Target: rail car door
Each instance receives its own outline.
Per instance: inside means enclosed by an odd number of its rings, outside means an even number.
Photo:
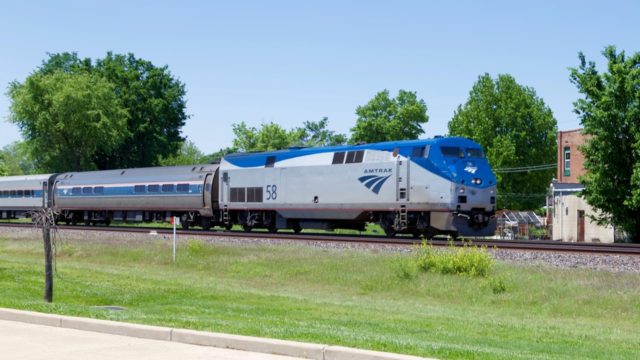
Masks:
[[[398,155],[396,162],[396,201],[401,202],[405,202],[409,201],[409,195],[410,169],[410,163],[409,159]]]
[[[204,182],[205,186],[203,194],[204,194],[203,204],[205,209],[204,211],[206,215],[211,215],[212,213],[212,193],[216,190],[212,188],[213,178],[213,174],[209,173],[206,177]]]

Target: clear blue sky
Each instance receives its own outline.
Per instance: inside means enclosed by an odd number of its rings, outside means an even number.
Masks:
[[[172,73],[186,83],[189,119],[182,132],[207,154],[232,143],[231,123],[244,121],[251,125],[273,121],[290,128],[328,115],[332,129],[346,134],[356,121],[354,110],[382,89],[415,91],[427,102],[430,121],[425,127],[425,137],[446,133],[447,124],[457,106],[465,101],[472,85],[481,73],[511,73],[519,83],[533,87],[555,113],[560,130],[580,127],[571,104],[579,95],[568,79],[568,67],[577,66],[579,50],[602,65],[601,50],[610,43],[630,53],[640,51],[640,2],[633,1],[329,1],[101,1],[1,1],[0,6],[0,85],[3,89],[0,103],[0,147],[21,138],[15,126],[6,122],[9,102],[4,94],[9,81],[21,81],[42,62],[48,52],[77,51],[81,57],[101,58],[108,50],[120,53],[131,52],[158,65],[168,65]]]

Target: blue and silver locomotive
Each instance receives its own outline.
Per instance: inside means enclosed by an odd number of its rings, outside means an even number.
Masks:
[[[378,223],[389,237],[401,232],[429,238],[438,234],[469,236],[491,236],[495,229],[496,180],[480,146],[467,138],[439,138],[431,139],[315,148],[293,148],[281,151],[227,155],[217,164],[83,172],[47,175],[36,180],[51,183],[48,189],[50,204],[58,212],[60,221],[108,224],[112,220],[137,221],[165,220],[173,216],[181,217],[183,226],[222,227],[229,229],[234,225],[240,225],[247,231],[258,227],[274,232],[280,229],[322,229],[329,230],[342,228],[363,230],[368,222]],[[12,217],[24,213],[23,200],[16,196],[1,197],[2,217]],[[0,181],[0,194],[14,194],[11,189],[17,187],[13,178],[9,181]]]

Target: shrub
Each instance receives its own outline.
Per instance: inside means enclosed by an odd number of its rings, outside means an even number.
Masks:
[[[202,241],[196,240],[188,240],[186,244],[186,248],[187,252],[190,256],[196,256],[202,254],[204,250],[204,245]]]
[[[417,272],[417,267],[415,262],[408,258],[404,256],[399,256],[394,259],[392,264],[394,273],[398,278],[405,280],[411,280],[416,276]]]
[[[502,277],[497,277],[489,279],[489,284],[493,293],[496,294],[500,294],[506,292],[507,289],[505,281]]]
[[[466,243],[463,247],[454,247],[452,243],[446,251],[435,251],[432,245],[423,242],[418,252],[417,263],[420,268],[425,271],[433,271],[445,274],[454,274],[474,276],[487,276],[493,265],[493,259],[487,250],[486,246],[480,247]]]

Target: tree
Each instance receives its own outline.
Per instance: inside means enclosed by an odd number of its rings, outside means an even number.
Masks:
[[[180,151],[176,154],[164,159],[160,159],[160,165],[165,166],[190,165],[203,163],[205,156],[197,147],[192,141],[186,140],[182,145]]]
[[[310,147],[317,147],[339,145],[347,143],[347,137],[342,134],[336,134],[335,132],[328,129],[328,118],[324,116],[321,120],[316,122],[312,121],[305,121],[303,127],[298,129],[301,133],[299,146]]]
[[[450,135],[470,138],[481,144],[485,151],[490,164],[495,169],[554,164],[556,160],[556,143],[557,123],[550,109],[532,88],[519,85],[513,77],[505,74],[499,75],[495,81],[488,73],[480,76],[470,92],[467,102],[459,106],[448,126]],[[527,209],[537,208],[543,203],[548,186],[555,172],[552,168],[540,171],[532,171],[508,173],[497,172],[498,188],[498,208]]]
[[[126,122],[128,114],[116,96],[113,85],[98,75],[86,73],[71,74],[59,71],[46,74],[34,73],[27,78],[24,83],[12,82],[8,94],[11,100],[9,120],[18,125],[30,150],[31,155],[38,167],[46,171],[55,172],[90,170],[97,168],[93,155],[97,152],[109,153],[118,147],[127,136]]]
[[[5,163],[5,155],[0,153],[0,176],[7,176],[9,172],[8,173],[8,168]]]
[[[624,230],[634,242],[640,242],[640,52],[627,57],[624,51],[618,53],[615,47],[609,45],[602,53],[609,63],[606,72],[599,73],[594,62],[587,62],[583,53],[579,53],[580,67],[571,69],[570,79],[577,87],[583,97],[574,102],[575,111],[580,118],[584,134],[588,136],[588,140],[581,150],[585,157],[584,166],[587,174],[580,179],[585,186],[582,195],[589,204],[602,212],[594,218],[601,224],[611,224]]]
[[[39,173],[33,160],[30,155],[28,146],[26,142],[16,141],[4,147],[0,152],[5,160],[4,160],[8,175],[27,175]]]
[[[233,132],[235,137],[233,141],[233,146],[240,151],[244,152],[277,150],[287,148],[292,144],[299,143],[304,134],[298,129],[287,131],[278,124],[271,122],[262,124],[259,130],[254,127],[248,127],[244,121],[240,123],[232,125]]]
[[[139,167],[159,165],[160,159],[165,159],[177,153],[181,148],[184,139],[179,133],[188,118],[186,113],[185,86],[170,73],[167,66],[157,67],[149,61],[137,58],[131,53],[125,55],[109,53],[102,59],[92,60],[88,58],[81,59],[74,53],[50,54],[48,58],[35,73],[46,74],[59,71],[71,74],[86,73],[97,75],[112,84],[115,95],[129,114],[125,139],[113,149],[98,149],[93,156],[96,166],[100,169]]]
[[[370,143],[395,140],[416,139],[425,132],[420,125],[428,123],[427,106],[424,100],[418,99],[415,92],[400,90],[396,98],[390,98],[388,89],[378,93],[365,105],[356,107],[356,113],[358,117],[355,127],[351,128],[352,134],[351,143],[365,142]]]

